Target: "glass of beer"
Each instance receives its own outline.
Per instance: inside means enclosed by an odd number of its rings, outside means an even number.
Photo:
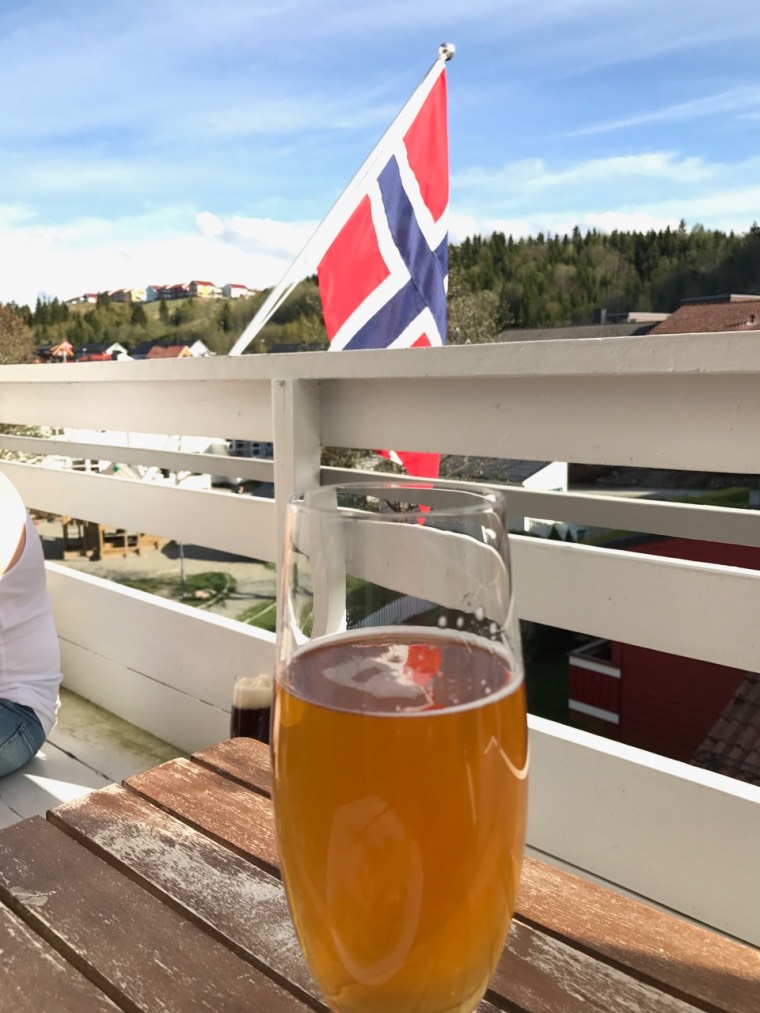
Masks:
[[[230,737],[254,737],[267,745],[270,741],[271,710],[273,695],[273,677],[269,674],[261,674],[254,676],[238,676],[234,681],[230,728]]]
[[[289,502],[278,614],[278,649],[272,743],[275,814],[283,878],[297,934],[310,967],[331,1009],[340,1013],[383,1013],[411,1009],[419,1013],[471,1013],[478,1004],[503,950],[515,903],[524,846],[527,779],[526,709],[518,625],[513,613],[504,497],[491,490],[410,484],[371,483],[325,487]]]

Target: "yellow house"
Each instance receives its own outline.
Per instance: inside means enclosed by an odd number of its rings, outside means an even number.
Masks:
[[[213,282],[194,280],[189,283],[189,293],[191,297],[200,298],[209,298],[215,295],[216,287]]]
[[[129,288],[112,291],[109,296],[113,302],[130,303],[145,302],[146,298],[146,293],[144,288]]]

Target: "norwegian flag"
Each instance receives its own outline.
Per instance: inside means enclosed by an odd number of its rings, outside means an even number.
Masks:
[[[446,291],[448,268],[448,205],[449,201],[446,78],[441,72],[411,126],[395,146],[389,158],[357,198],[357,204],[318,265],[318,278],[327,333],[333,350],[442,345],[446,339]]]
[[[448,210],[449,198],[446,76],[441,71],[410,126],[394,146],[389,157],[358,194],[356,204],[320,262],[317,272],[326,328],[332,350],[420,347],[446,343],[446,297],[448,274]],[[439,454],[384,453],[402,464],[410,474],[426,477],[438,476]]]

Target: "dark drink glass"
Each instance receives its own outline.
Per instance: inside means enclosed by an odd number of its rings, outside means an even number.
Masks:
[[[273,693],[273,680],[271,676],[263,674],[256,676],[241,676],[236,679],[233,694],[233,700],[231,712],[230,733],[231,737],[247,737],[254,738],[269,745],[270,735],[271,709]]]

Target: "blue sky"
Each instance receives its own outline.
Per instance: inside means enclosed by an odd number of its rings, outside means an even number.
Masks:
[[[760,70],[756,57],[760,31],[758,0],[387,0],[376,2],[297,0],[161,0],[3,0],[0,12],[0,301],[33,302],[41,292],[67,299],[81,292],[198,279],[263,287],[275,283],[436,58],[439,42],[455,42],[458,52],[448,68],[452,240],[499,229],[515,235],[582,228],[657,228],[680,220],[744,232],[760,214]]]

